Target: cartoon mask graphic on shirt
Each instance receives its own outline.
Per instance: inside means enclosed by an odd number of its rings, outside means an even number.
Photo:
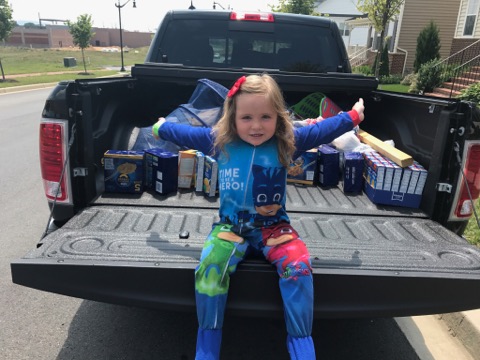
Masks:
[[[271,217],[276,215],[278,211],[282,208],[281,204],[285,193],[285,182],[286,172],[285,168],[267,168],[257,165],[253,165],[252,169],[253,173],[253,181],[252,192],[255,209],[260,216]]]

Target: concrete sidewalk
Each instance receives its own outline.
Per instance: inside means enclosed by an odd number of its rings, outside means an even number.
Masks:
[[[475,360],[480,360],[480,309],[473,310],[453,313],[450,313],[438,315],[439,320],[443,321],[447,326],[451,335],[459,340]]]

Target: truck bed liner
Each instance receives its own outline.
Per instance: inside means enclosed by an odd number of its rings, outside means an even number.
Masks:
[[[326,206],[325,198],[314,196],[318,201],[309,200],[312,190],[317,195],[323,192],[321,188],[289,186],[288,206],[292,223],[306,243],[311,254],[315,288],[318,292],[315,298],[315,317],[397,316],[456,311],[480,307],[480,250],[437,223],[424,217],[420,211],[400,208],[378,208],[362,195],[354,196],[350,203],[336,201],[343,198],[335,188],[328,203],[334,208]],[[217,216],[216,201],[208,201],[203,196],[181,191],[159,202],[157,195],[145,193],[134,201],[128,196],[103,196],[92,206],[84,209],[60,229],[45,237],[37,248],[12,264],[12,276],[15,283],[53,292],[104,302],[176,310],[194,310],[193,273],[199,259],[204,240]],[[261,258],[251,257],[241,264],[232,279],[228,307],[232,313],[267,316],[281,316],[282,308],[275,269]],[[189,231],[189,237],[183,240],[179,235],[183,231]],[[250,293],[239,289],[255,289]]]
[[[371,202],[365,193],[345,193],[338,187],[324,187],[289,184],[287,188],[287,212],[292,213],[297,212],[301,213],[322,214],[357,214],[381,216],[401,216],[427,218],[426,214],[421,209],[377,205]],[[208,198],[199,193],[186,189],[179,189],[175,194],[163,195],[149,191],[145,191],[141,195],[127,194],[113,194],[105,193],[95,201],[95,205],[109,205],[128,206],[133,205],[163,207],[215,209],[219,207],[218,198]]]

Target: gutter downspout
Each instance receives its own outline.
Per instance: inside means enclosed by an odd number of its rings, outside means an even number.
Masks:
[[[405,57],[402,71],[402,76],[405,76],[405,73],[406,63],[408,55],[408,51],[397,46],[397,50],[399,50],[405,53]]]

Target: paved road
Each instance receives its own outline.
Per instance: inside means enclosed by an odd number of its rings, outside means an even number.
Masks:
[[[2,250],[0,256],[0,358],[7,360],[33,359],[38,360],[135,359],[193,359],[196,330],[196,320],[194,314],[172,313],[125,307],[86,301],[38,291],[12,284],[9,265],[10,261],[23,255],[34,246],[44,229],[48,215],[48,208],[44,199],[38,163],[38,122],[44,100],[51,89],[43,89],[13,94],[0,94],[0,148],[2,168],[0,194],[1,211],[0,222]],[[313,334],[319,359],[412,360],[419,358],[393,319],[364,319],[360,320],[341,320],[315,321]],[[285,349],[285,336],[283,320],[251,319],[227,317],[224,335],[223,358],[231,360],[246,359],[288,359]]]

